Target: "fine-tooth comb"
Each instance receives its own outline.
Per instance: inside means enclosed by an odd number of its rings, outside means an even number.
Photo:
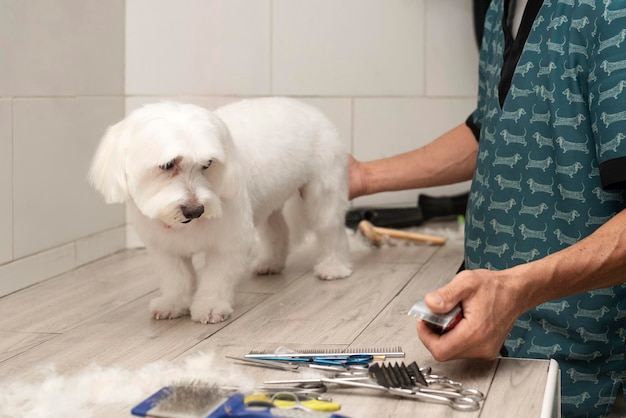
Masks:
[[[260,358],[270,356],[274,357],[278,356],[299,357],[313,357],[336,356],[365,355],[370,355],[374,357],[395,358],[404,358],[405,354],[400,346],[388,348],[342,348],[338,349],[334,348],[309,348],[291,349],[287,352],[276,353],[276,351],[264,350],[253,350],[243,356],[247,358]]]

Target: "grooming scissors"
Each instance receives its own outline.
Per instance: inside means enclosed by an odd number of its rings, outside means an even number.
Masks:
[[[356,354],[352,355],[322,356],[312,356],[308,357],[284,355],[269,355],[265,357],[256,357],[255,360],[260,361],[283,362],[294,364],[301,364],[308,365],[310,364],[328,366],[340,366],[344,368],[358,367],[363,368],[367,368],[374,359],[374,356],[367,354]]]
[[[267,385],[296,384],[308,383],[313,384],[317,383],[330,384],[351,387],[357,387],[383,391],[396,396],[434,403],[444,404],[458,411],[475,411],[480,409],[480,402],[484,399],[484,395],[479,391],[472,389],[455,389],[451,390],[433,389],[417,386],[410,388],[406,388],[386,387],[376,383],[372,380],[367,381],[357,380],[349,378],[315,378],[310,379],[274,380],[263,382]]]

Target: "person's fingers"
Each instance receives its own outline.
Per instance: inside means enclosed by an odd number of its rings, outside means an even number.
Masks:
[[[435,313],[445,313],[450,311],[463,300],[469,297],[475,290],[473,286],[467,281],[462,272],[461,272],[448,284],[426,295],[425,296],[424,300],[427,306]]]

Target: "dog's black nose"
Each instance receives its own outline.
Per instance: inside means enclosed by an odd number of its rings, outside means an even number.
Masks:
[[[204,212],[204,206],[202,205],[183,205],[185,206],[181,206],[181,211],[183,215],[187,220],[187,222],[193,219],[199,218]]]

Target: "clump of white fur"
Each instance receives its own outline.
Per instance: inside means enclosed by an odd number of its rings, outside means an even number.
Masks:
[[[93,365],[71,375],[63,375],[56,373],[53,366],[43,370],[40,377],[34,381],[3,384],[0,393],[0,417],[22,418],[74,417],[89,418],[94,410],[106,411],[107,407],[121,409],[128,408],[129,415],[131,408],[164,386],[187,382],[202,382],[224,386],[233,386],[248,390],[253,387],[253,382],[246,376],[223,362],[216,361],[214,354],[201,352],[190,356],[179,362],[158,361],[134,370],[125,369],[121,367],[102,367]]]

